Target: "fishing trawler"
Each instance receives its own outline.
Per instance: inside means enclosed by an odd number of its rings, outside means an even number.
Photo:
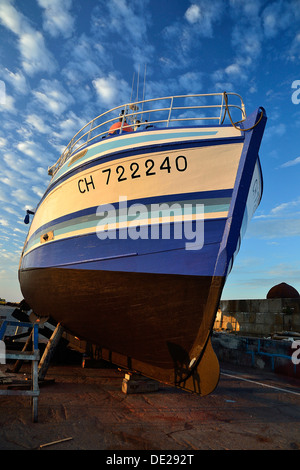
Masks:
[[[74,136],[55,165],[49,168],[50,182],[34,213],[20,260],[19,279],[24,298],[36,315],[51,317],[69,331],[101,348],[102,358],[151,378],[204,396],[212,392],[219,381],[219,364],[211,343],[211,334],[223,287],[231,268],[247,225],[260,201],[262,192],[262,176],[258,153],[266,121],[266,112],[260,107],[247,117],[242,98],[234,92],[175,96],[141,101],[117,107],[93,119]]]

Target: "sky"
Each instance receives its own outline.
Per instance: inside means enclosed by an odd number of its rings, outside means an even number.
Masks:
[[[248,115],[259,106],[265,107],[268,121],[260,152],[264,181],[263,199],[251,222],[223,292],[222,299],[265,298],[271,287],[284,281],[300,291],[300,145],[300,0],[166,0],[0,0],[0,296],[8,301],[20,301],[22,297],[17,274],[20,257],[28,228],[23,222],[26,209],[35,209],[49,182],[48,169],[57,159],[74,134],[86,123],[104,111],[130,101],[133,77],[140,69],[142,78],[146,67],[145,99],[191,93],[236,92],[243,97]]]

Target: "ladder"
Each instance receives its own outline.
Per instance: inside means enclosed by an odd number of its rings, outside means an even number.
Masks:
[[[38,347],[38,324],[34,324],[26,322],[13,321],[9,320],[4,320],[0,329],[0,339],[2,342],[7,326],[9,325],[23,327],[31,329],[32,341],[33,346],[32,351],[26,351],[24,346],[23,351],[7,350],[5,352],[5,359],[9,360],[10,359],[15,360],[32,361],[32,385],[31,390],[0,390],[0,396],[30,396],[32,405],[32,418],[33,422],[38,422],[38,398],[40,394],[38,380],[38,365],[40,354]]]

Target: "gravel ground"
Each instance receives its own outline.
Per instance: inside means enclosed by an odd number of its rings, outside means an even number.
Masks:
[[[38,423],[32,423],[30,397],[0,397],[0,450],[42,449],[55,450],[157,451],[238,450],[300,450],[300,385],[298,380],[266,373],[243,369],[221,364],[222,371],[219,384],[213,393],[203,398],[160,384],[159,390],[151,393],[127,394],[122,392],[123,372],[115,368],[83,368],[79,365],[54,365],[49,368],[45,384],[41,387],[38,408]],[[46,447],[40,447],[45,444],[68,438],[72,438]],[[26,365],[21,368],[21,376],[26,372]]]

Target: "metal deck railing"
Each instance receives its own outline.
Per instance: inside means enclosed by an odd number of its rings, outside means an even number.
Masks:
[[[226,112],[226,108],[232,113],[238,113],[238,117],[237,122],[243,122],[246,118],[245,107],[241,96],[235,93],[212,93],[208,94],[203,94],[181,95],[138,101],[119,106],[101,114],[89,122],[75,134],[56,163],[48,169],[48,174],[54,176],[58,170],[74,153],[99,140],[110,136],[110,129],[113,124],[121,122],[119,129],[116,131],[119,135],[126,131],[126,126],[130,126],[134,132],[141,130],[149,129],[154,127],[158,128],[175,126],[194,125],[202,125],[208,122],[218,125],[224,124],[223,123]],[[232,100],[236,102],[229,102],[228,97]]]

